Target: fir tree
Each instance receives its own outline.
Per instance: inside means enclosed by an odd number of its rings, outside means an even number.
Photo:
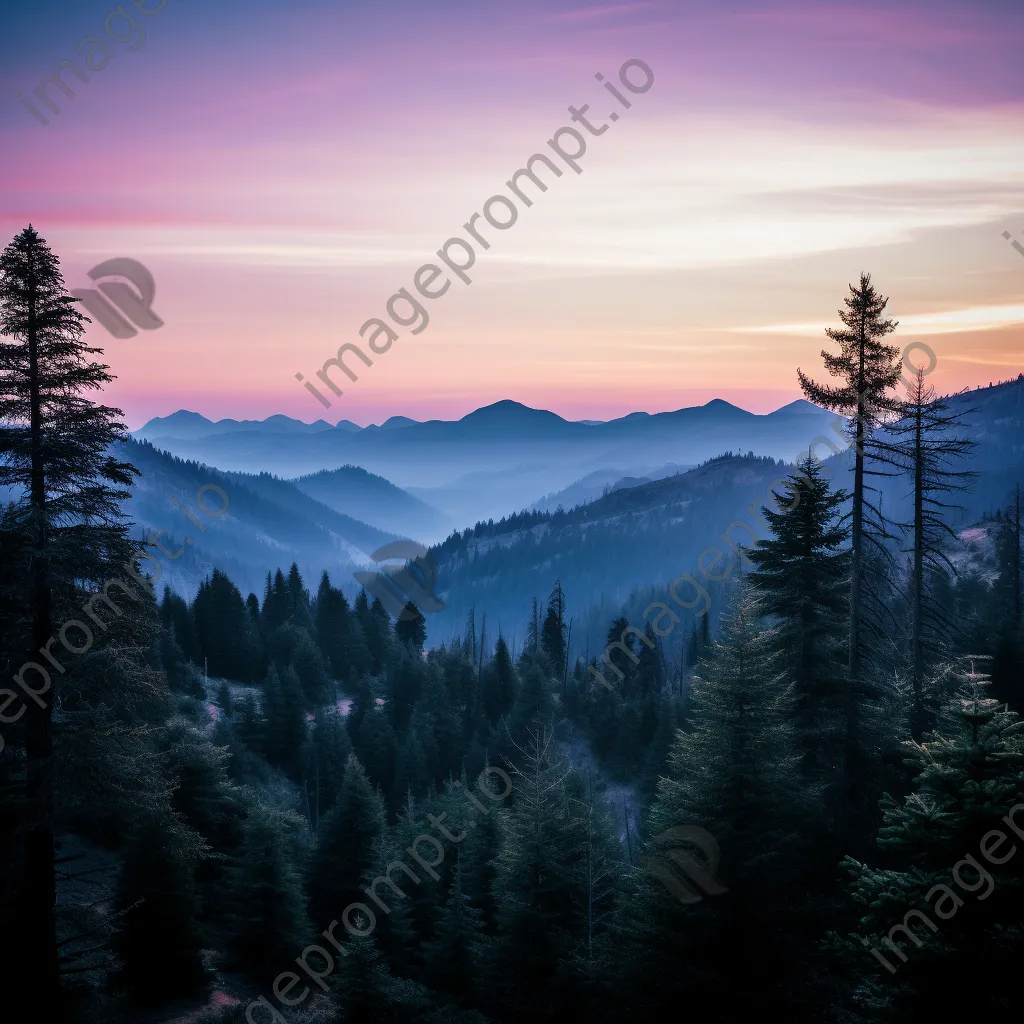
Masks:
[[[771,492],[779,512],[763,505],[762,510],[773,535],[746,553],[754,568],[748,577],[760,613],[769,617],[773,625],[773,648],[781,660],[794,691],[798,745],[802,754],[804,774],[809,778],[836,782],[843,737],[842,717],[847,707],[842,695],[849,685],[842,667],[844,633],[847,620],[850,553],[844,546],[850,533],[840,521],[841,506],[850,498],[846,491],[832,491],[819,462],[809,454],[787,480],[787,492]]]
[[[504,817],[502,848],[498,858],[495,886],[499,935],[493,949],[491,985],[503,1019],[555,1020],[560,1009],[558,989],[563,963],[580,950],[585,940],[580,881],[585,855],[582,822],[569,801],[564,781],[571,768],[550,749],[550,733],[539,726],[528,733],[525,747],[520,750],[521,765],[513,771],[514,805]]]
[[[850,294],[844,299],[846,308],[837,312],[845,327],[838,329],[826,328],[826,336],[841,347],[838,355],[823,350],[821,354],[828,372],[841,382],[834,386],[815,383],[798,368],[798,379],[808,401],[851,418],[847,428],[854,451],[854,484],[852,496],[851,611],[849,638],[849,672],[855,682],[860,679],[862,655],[866,639],[863,633],[865,594],[865,542],[887,533],[867,497],[869,489],[865,481],[867,444],[873,433],[889,414],[898,410],[898,403],[890,393],[900,378],[899,348],[885,343],[883,339],[895,330],[897,322],[883,317],[888,300],[875,291],[869,274],[862,273],[858,287],[850,286]],[[877,516],[873,521],[868,518],[873,512]]]
[[[413,650],[422,651],[426,640],[426,621],[424,616],[411,602],[407,602],[395,625],[396,638],[402,643],[410,646]]]
[[[906,742],[907,765],[916,771],[913,792],[901,800],[885,797],[878,844],[888,866],[873,868],[848,857],[843,863],[850,877],[850,892],[860,915],[856,934],[831,938],[831,945],[865,982],[855,992],[858,1001],[878,1020],[905,1021],[909,1024],[1009,1010],[1017,1000],[1012,980],[1024,949],[1024,862],[1017,861],[994,831],[1011,840],[1024,835],[1024,722],[984,693],[986,685],[960,675],[961,686],[942,704],[936,730],[924,743]]]
[[[911,612],[911,673],[913,697],[910,719],[912,737],[919,743],[932,717],[924,702],[925,670],[936,663],[944,646],[944,638],[957,627],[955,621],[927,587],[933,574],[956,573],[947,551],[950,541],[956,541],[956,534],[948,520],[951,513],[963,510],[950,497],[965,490],[975,474],[958,468],[957,463],[971,454],[977,443],[963,436],[963,413],[952,410],[947,400],[937,397],[934,388],[925,385],[924,370],[918,369],[896,423],[891,424],[884,439],[875,443],[875,449],[900,472],[911,476],[913,512],[911,521],[899,525],[910,535],[912,559],[909,582],[909,601]]]
[[[338,1008],[337,1021],[347,1024],[376,1024],[381,1021],[390,1024],[410,1024],[423,1019],[430,1002],[428,992],[421,986],[409,980],[394,978],[376,945],[375,937],[367,931],[369,922],[363,914],[354,914],[353,927],[368,933],[363,937],[354,937],[346,946],[346,952],[336,970],[335,998]]]
[[[317,641],[328,660],[333,676],[337,679],[344,679],[347,675],[349,619],[350,609],[342,591],[332,586],[326,570],[322,576],[317,595],[315,611],[315,626]]]
[[[567,655],[566,648],[565,598],[560,581],[556,580],[555,586],[549,597],[546,613],[542,628],[541,646],[550,663],[551,667],[557,678],[562,679]]]
[[[482,943],[481,912],[470,901],[463,887],[463,875],[460,856],[460,849],[456,847],[456,863],[452,873],[451,886],[438,918],[433,939],[425,946],[426,978],[431,987],[443,991],[460,1003],[471,1002],[478,982],[478,964]]]
[[[120,410],[94,404],[87,395],[113,380],[106,366],[92,359],[101,352],[82,341],[86,320],[66,290],[56,257],[30,224],[0,254],[0,487],[8,488],[11,504],[5,516],[7,566],[14,570],[5,596],[27,610],[7,644],[23,648],[22,660],[47,645],[76,595],[80,600],[129,568],[137,573],[121,507],[136,471],[111,453],[127,437]],[[62,683],[54,677],[46,700],[26,701],[20,729],[25,760],[23,847],[17,976],[38,997],[37,1012],[47,1015],[59,993],[55,922],[53,708]],[[129,588],[130,601],[139,601],[140,595]],[[41,677],[30,684],[42,690]]]
[[[303,945],[309,934],[301,875],[295,861],[293,845],[287,841],[286,830],[298,827],[297,815],[288,821],[266,808],[256,807],[248,814],[241,846],[226,875],[225,924],[230,946],[238,968],[263,983],[270,982]]]
[[[361,902],[366,898],[360,887],[360,880],[369,867],[375,841],[381,836],[385,822],[384,808],[379,795],[372,787],[361,764],[353,753],[346,764],[344,782],[336,804],[329,813],[321,818],[316,851],[313,856],[308,882],[310,901],[310,915],[316,924],[327,924],[352,902]]]
[[[715,999],[720,1021],[750,1020],[766,1002],[776,1007],[792,1005],[787,983],[793,963],[794,911],[789,903],[801,869],[794,855],[800,848],[800,829],[811,809],[800,771],[792,720],[792,699],[771,632],[758,629],[754,602],[748,591],[741,591],[723,622],[720,636],[704,655],[692,691],[693,731],[677,733],[650,817],[643,874],[632,881],[617,925],[633,971],[627,973],[627,1000],[654,1020],[682,998]],[[703,867],[688,848],[691,842],[702,851]],[[673,865],[689,865],[681,882]]]
[[[261,746],[270,764],[294,778],[298,778],[301,762],[301,751],[306,732],[303,698],[297,675],[289,666],[280,673],[271,665],[264,686],[264,729]]]
[[[515,670],[507,644],[503,637],[499,633],[494,658],[488,666],[483,679],[483,710],[491,724],[497,724],[500,718],[509,713],[515,701],[518,687]]]
[[[196,866],[210,852],[198,835],[167,807],[143,812],[127,849],[118,888],[118,928],[112,944],[122,963],[114,978],[116,986],[126,988],[139,1003],[158,1004],[181,996],[197,994],[206,978],[200,955],[201,934],[196,920],[199,912],[199,899],[194,877]]]

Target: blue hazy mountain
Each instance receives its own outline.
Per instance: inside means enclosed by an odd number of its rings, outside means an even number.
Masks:
[[[521,638],[532,597],[542,602],[558,576],[577,615],[574,631],[577,654],[595,648],[610,620],[622,612],[638,623],[649,602],[665,599],[667,583],[686,571],[697,577],[700,552],[712,546],[733,558],[732,545],[749,544],[768,535],[759,510],[770,488],[791,471],[790,463],[820,436],[827,436],[838,451],[824,462],[834,487],[851,488],[851,456],[841,433],[818,430],[819,418],[800,402],[790,414],[807,419],[802,441],[785,463],[750,455],[719,457],[686,472],[616,489],[575,509],[568,500],[561,501],[564,511],[532,511],[495,522],[484,522],[451,537],[433,550],[439,566],[439,590],[447,610],[427,618],[431,643],[449,638],[472,608]],[[955,497],[965,508],[947,515],[953,529],[961,530],[1010,501],[1013,486],[1024,481],[1024,376],[1014,381],[953,396],[949,404],[964,415],[965,435],[979,444],[963,467],[978,473],[969,490]],[[887,516],[896,522],[909,518],[910,484],[906,478],[873,478]],[[817,444],[815,454],[823,459],[830,452],[829,445]],[[905,542],[896,539],[893,549],[898,558]],[[674,630],[674,636],[690,635],[688,626]],[[710,573],[719,571],[712,560]]]
[[[719,399],[705,405],[656,414],[640,412],[603,423],[571,422],[549,411],[530,408],[512,401],[496,402],[454,421],[436,420],[367,428],[354,432],[336,427],[308,433],[229,430],[213,434],[172,437],[164,424],[147,424],[140,433],[174,454],[240,472],[270,472],[291,478],[351,464],[380,475],[458,521],[467,522],[520,509],[594,471],[621,466],[624,475],[637,475],[637,467],[659,466],[670,462],[693,465],[731,449],[789,460],[817,434],[825,433],[834,416],[801,401],[766,415],[750,413]],[[517,475],[516,486],[498,502],[493,490],[478,489],[475,501],[467,501],[464,482],[459,495],[424,494],[419,488],[443,489],[472,474],[484,473],[499,477],[511,471]]]
[[[316,586],[320,572],[327,569],[336,583],[351,595],[359,588],[352,578],[352,569],[370,564],[369,553],[398,537],[339,513],[318,502],[288,482],[266,474],[258,476],[224,472],[208,466],[178,459],[144,442],[128,440],[118,454],[141,470],[125,509],[136,525],[132,535],[140,539],[152,532],[163,531],[158,540],[175,558],[160,552],[154,553],[163,570],[163,581],[185,596],[193,595],[200,581],[216,567],[228,573],[244,593],[252,589],[262,597],[265,573],[298,562],[310,586]],[[224,505],[224,494],[227,498],[227,513],[216,515]]]
[[[658,468],[633,467],[633,477],[621,469],[599,470],[589,474],[563,489],[545,496],[530,507],[534,510],[554,511],[560,506],[567,510],[592,501],[611,491],[635,486],[690,470],[692,466],[670,463]]]
[[[358,431],[363,428],[344,419],[335,427],[321,419],[310,424],[279,414],[270,416],[263,421],[224,419],[214,422],[199,414],[185,410],[180,410],[170,415],[152,419],[132,434],[136,439],[155,441],[163,439],[192,440],[224,434],[255,433],[270,436],[282,434],[303,435],[313,434],[328,430]]]
[[[318,501],[339,512],[386,530],[405,535],[422,543],[429,543],[441,539],[450,532],[454,524],[446,515],[381,477],[356,466],[344,466],[334,470],[325,470],[293,480],[294,486]],[[386,423],[379,429],[390,429]]]

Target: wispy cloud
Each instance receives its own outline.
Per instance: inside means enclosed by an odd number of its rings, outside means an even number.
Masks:
[[[901,335],[919,336],[951,334],[1003,329],[1024,323],[1024,305],[1006,305],[979,307],[896,317]],[[836,321],[832,323],[796,323],[707,329],[737,334],[778,335],[801,337],[823,337],[826,327],[836,327],[840,324]],[[970,362],[974,360],[964,358],[958,361]],[[983,363],[991,360],[976,360]]]

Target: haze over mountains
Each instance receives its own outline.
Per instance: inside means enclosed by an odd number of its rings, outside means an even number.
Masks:
[[[522,508],[596,470],[620,470],[619,476],[635,475],[639,468],[675,463],[691,466],[728,450],[752,451],[756,455],[792,459],[812,437],[826,433],[836,417],[801,400],[766,415],[753,414],[718,399],[701,406],[654,414],[638,412],[603,423],[575,422],[507,400],[483,407],[458,420],[417,422],[400,416],[362,429],[299,424],[282,416],[259,423],[224,421],[214,424],[189,412],[151,421],[134,434],[173,454],[238,472],[268,472],[290,479],[355,464],[409,491],[457,524],[503,515]]]
[[[342,429],[307,424],[306,434],[282,416],[242,425],[181,414],[148,424],[139,434],[172,429],[195,437],[163,438],[160,443],[184,453],[206,452],[207,467],[160,451],[148,443],[130,442],[126,456],[144,472],[128,511],[142,528],[167,530],[163,544],[184,554],[169,567],[171,584],[188,597],[214,565],[226,570],[242,587],[260,592],[265,571],[297,561],[310,586],[325,568],[350,597],[359,589],[351,573],[370,564],[371,551],[399,535],[430,545],[439,565],[438,593],[448,608],[427,618],[430,642],[440,642],[460,629],[470,608],[514,634],[533,595],[541,599],[555,576],[588,611],[575,626],[575,643],[595,644],[611,609],[632,608],[683,571],[696,572],[696,557],[736,520],[762,531],[757,512],[770,484],[787,474],[789,464],[815,442],[818,456],[830,454],[822,437],[843,448],[834,417],[802,401],[761,417],[720,402],[664,415],[635,414],[606,424],[584,425],[508,402],[482,409],[454,423],[404,421],[398,417],[379,427]],[[964,411],[970,435],[979,442],[968,467],[978,472],[960,527],[1005,502],[1008,482],[1024,472],[1024,379],[953,397],[953,406]],[[295,462],[304,445],[317,447],[309,458],[348,460],[358,445],[366,462],[391,463],[417,480],[432,479],[432,486],[402,486],[359,463],[295,476]],[[199,533],[168,500],[174,495],[185,507],[204,483],[215,483],[231,496],[230,512]],[[254,449],[268,450],[279,469],[291,451],[290,477],[215,467],[215,452],[248,464]],[[906,482],[879,480],[885,509],[896,520],[904,514]],[[848,453],[840,451],[825,463],[836,486],[847,486]],[[752,542],[747,527],[732,527],[733,543]],[[759,454],[766,448],[780,450],[781,458]]]

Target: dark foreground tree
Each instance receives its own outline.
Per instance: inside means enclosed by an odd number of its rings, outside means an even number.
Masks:
[[[995,1019],[1020,1003],[1015,982],[1024,947],[1024,860],[1014,854],[1024,836],[1024,723],[984,693],[986,685],[960,675],[961,687],[942,705],[936,731],[922,744],[906,742],[907,763],[917,770],[913,793],[898,801],[888,797],[883,802],[884,818],[878,839],[885,862],[876,868],[847,858],[851,896],[857,908],[856,932],[829,943],[861,981],[853,994],[872,1020],[919,1024],[940,1019]]]
[[[794,689],[798,744],[803,760],[803,771],[807,778],[835,782],[837,756],[842,749],[841,698],[846,682],[843,661],[843,639],[847,621],[850,552],[844,546],[850,533],[840,521],[840,509],[850,496],[844,491],[832,491],[819,462],[809,454],[787,482],[788,493],[772,492],[778,511],[765,507],[761,508],[774,536],[759,543],[747,556],[756,568],[748,577],[761,614],[768,616],[774,627],[772,644]]]
[[[17,978],[34,996],[38,1014],[47,1016],[59,994],[55,923],[53,703],[59,685],[39,654],[70,614],[76,595],[81,600],[131,563],[134,551],[119,506],[135,470],[110,454],[112,445],[127,435],[119,410],[92,403],[87,395],[113,380],[106,366],[92,359],[99,351],[82,341],[86,320],[66,290],[57,259],[31,225],[0,254],[0,458],[0,485],[11,489],[12,504],[4,523],[8,553],[4,582],[8,595],[20,599],[26,612],[16,636],[7,636],[4,644],[23,649],[21,678],[41,699],[26,701],[22,729],[24,761],[23,848]]]
[[[815,383],[798,369],[799,380],[807,400],[851,418],[848,429],[854,452],[854,485],[852,497],[851,616],[849,638],[849,666],[851,678],[856,681],[860,678],[861,662],[866,638],[863,633],[865,598],[865,540],[885,531],[879,512],[867,499],[866,468],[867,442],[885,417],[898,409],[898,402],[890,393],[900,378],[899,348],[885,343],[883,339],[895,330],[897,322],[883,317],[887,302],[874,288],[869,274],[862,273],[858,287],[850,286],[850,294],[844,299],[846,308],[837,313],[845,326],[841,329],[826,328],[827,337],[839,345],[840,353],[821,352],[827,371],[841,382],[834,386]],[[874,521],[867,519],[874,512]]]
[[[924,371],[918,368],[897,421],[888,428],[886,436],[874,445],[884,460],[912,479],[912,520],[899,524],[911,539],[911,561],[909,578],[912,702],[910,721],[912,738],[919,742],[933,723],[933,710],[925,707],[924,684],[926,668],[932,667],[947,646],[945,640],[957,631],[957,623],[929,583],[936,576],[955,575],[955,567],[947,552],[957,535],[949,520],[964,509],[953,500],[956,493],[965,491],[975,474],[958,466],[977,445],[964,435],[963,413],[952,409],[947,401],[925,384]]]
[[[693,730],[678,733],[648,821],[649,837],[639,869],[627,881],[617,914],[623,1001],[644,1019],[669,1019],[682,1000],[716,1007],[716,1021],[740,1022],[755,1019],[764,1005],[792,1011],[808,996],[791,983],[800,945],[807,947],[811,912],[800,877],[801,833],[815,809],[814,792],[801,777],[795,737],[793,699],[772,634],[759,627],[753,598],[742,590],[723,622],[720,634],[703,656],[692,694]]]

